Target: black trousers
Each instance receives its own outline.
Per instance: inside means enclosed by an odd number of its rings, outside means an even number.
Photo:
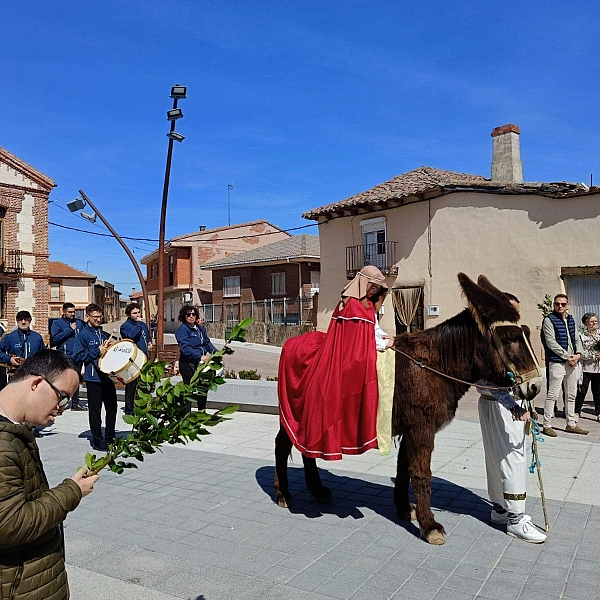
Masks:
[[[72,395],[71,399],[72,397],[71,407],[80,405],[79,392],[79,386],[73,395]],[[75,362],[76,365],[79,373],[81,373],[81,371],[83,363],[81,362]]]
[[[588,389],[591,381],[592,394],[594,403],[595,413],[596,415],[600,415],[600,373],[589,373],[584,371],[582,384],[578,387],[578,391],[575,402],[575,412],[580,413],[581,412]]]
[[[92,439],[94,444],[104,441],[111,443],[115,437],[115,430],[117,410],[117,398],[115,386],[108,376],[101,374],[102,378],[100,382],[86,382],[86,386],[88,399],[88,409],[90,430],[92,435]],[[103,404],[106,412],[105,435],[102,435],[101,409]]]
[[[134,415],[134,405],[135,393],[137,388],[138,382],[138,377],[136,379],[125,385],[125,414]]]
[[[193,363],[185,361],[180,358],[179,363],[179,370],[183,380],[185,383],[189,384],[195,372],[197,367],[197,363]],[[206,397],[198,400],[198,410],[204,410],[206,407]],[[188,402],[188,408],[191,412],[191,402]]]

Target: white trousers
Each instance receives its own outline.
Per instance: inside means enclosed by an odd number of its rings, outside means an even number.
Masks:
[[[560,394],[562,394],[561,388],[564,382],[566,400],[565,405],[565,413],[567,425],[573,426],[577,425],[574,411],[575,407],[575,401],[577,390],[578,370],[567,363],[559,363],[549,362],[549,381],[548,390],[544,405],[544,412],[543,423],[544,427],[551,427],[551,423],[554,411],[555,404]]]
[[[524,421],[514,421],[511,413],[497,401],[480,397],[478,407],[485,456],[488,492],[491,502],[501,506],[511,513],[520,514],[525,513],[526,499],[526,466]]]

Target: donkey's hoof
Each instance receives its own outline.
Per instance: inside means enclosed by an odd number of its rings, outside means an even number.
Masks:
[[[317,491],[311,492],[316,502],[320,504],[324,504],[328,505],[332,503],[332,493],[327,487],[323,486]]]
[[[400,520],[405,521],[414,521],[417,519],[416,512],[416,505],[411,502],[409,510],[398,510],[397,513]]]
[[[281,494],[277,494],[276,497],[276,502],[279,507],[289,509],[291,506],[291,495],[285,496]]]
[[[424,535],[424,539],[430,544],[435,545],[444,545],[446,540],[444,532],[436,529],[433,529]]]

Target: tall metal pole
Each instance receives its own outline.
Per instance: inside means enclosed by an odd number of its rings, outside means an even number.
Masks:
[[[169,138],[164,182],[161,209],[160,227],[159,231],[158,264],[158,287],[157,310],[157,352],[162,352],[164,349],[164,250],[167,204],[173,145],[173,139]],[[175,120],[171,120],[170,134],[175,130]],[[173,98],[173,109],[177,109],[178,98]]]
[[[150,330],[150,303],[145,280],[137,262],[134,256],[125,243],[85,193],[80,188],[79,192],[82,197],[100,219],[106,227],[123,248],[130,259],[138,276],[142,290],[146,316],[146,324]]]

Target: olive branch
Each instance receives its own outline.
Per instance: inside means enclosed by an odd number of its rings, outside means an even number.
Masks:
[[[214,391],[227,380],[217,374],[223,369],[223,357],[234,353],[229,344],[233,341],[245,341],[245,335],[253,320],[249,318],[241,321],[230,333],[223,348],[210,355],[208,360],[199,364],[189,384],[181,381],[173,385],[170,378],[165,380],[166,363],[147,361],[141,370],[134,403],[134,414],[122,416],[124,422],[133,426],[125,438],[118,437],[109,445],[106,455],[99,458],[94,454],[87,452],[84,460],[90,476],[106,468],[118,474],[129,468],[138,468],[136,463],[120,460],[131,458],[143,463],[144,454],[154,454],[164,444],[184,444],[210,434],[209,428],[229,419],[225,417],[239,409],[237,405],[228,406],[211,414],[204,411],[190,412],[190,402],[204,402],[209,391]]]

